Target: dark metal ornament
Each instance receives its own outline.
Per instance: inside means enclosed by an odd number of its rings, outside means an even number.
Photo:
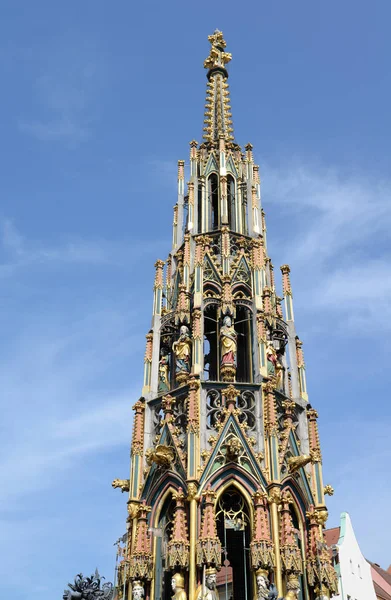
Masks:
[[[69,590],[64,590],[63,600],[113,600],[114,592],[114,588],[112,583],[108,582],[104,583],[101,587],[101,580],[105,578],[100,576],[97,568],[95,572],[91,577],[84,577],[82,573],[75,576],[74,583],[68,583]]]

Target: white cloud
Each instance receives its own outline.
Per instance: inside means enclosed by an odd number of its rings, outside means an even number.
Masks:
[[[302,302],[306,302],[313,310],[332,311],[344,317],[344,326],[356,325],[369,316],[380,322],[384,320],[384,310],[389,314],[386,299],[391,287],[391,270],[389,232],[391,228],[391,181],[379,181],[356,173],[344,175],[335,170],[297,164],[284,168],[265,167],[263,189],[271,242],[269,251],[273,259],[290,263],[292,270],[293,293]],[[277,220],[281,227],[274,227]]]
[[[57,265],[71,263],[77,264],[122,266],[126,264],[130,268],[135,265],[138,258],[146,253],[158,253],[162,245],[160,241],[144,239],[133,243],[124,240],[90,239],[74,238],[61,240],[54,246],[24,237],[16,227],[12,219],[6,218],[0,219],[0,246],[4,251],[4,257],[0,264],[0,276],[8,276],[24,267],[55,264]]]

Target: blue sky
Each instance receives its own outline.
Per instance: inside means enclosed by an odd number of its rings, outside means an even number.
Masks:
[[[291,266],[297,329],[304,343],[310,401],[318,410],[326,482],[335,486],[335,496],[329,500],[330,526],[338,525],[340,511],[349,511],[364,555],[386,567],[391,562],[386,508],[391,504],[389,423],[391,414],[388,380],[391,324],[390,199],[390,4],[388,0],[315,3],[308,1],[196,2],[66,2],[2,0],[0,24],[0,70],[2,85],[0,127],[2,143],[0,229],[1,332],[0,373],[2,406],[0,476],[1,579],[3,592],[16,600],[60,598],[66,582],[79,571],[91,572],[97,567],[112,580],[115,540],[125,532],[125,495],[110,488],[113,477],[128,477],[132,403],[140,396],[145,336],[150,324],[154,260],[165,257],[171,241],[172,207],[176,200],[176,160],[188,158],[188,141],[201,138],[206,79],[202,63],[208,52],[207,36],[217,27],[223,30],[233,57],[230,74],[234,128],[238,143],[252,142],[261,170],[263,203],[267,217],[269,250],[276,268],[287,261]]]

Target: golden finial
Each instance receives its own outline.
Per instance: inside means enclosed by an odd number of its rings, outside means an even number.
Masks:
[[[208,69],[212,69],[216,67],[224,68],[227,63],[232,59],[232,54],[224,52],[224,48],[226,47],[226,43],[223,37],[223,33],[216,29],[213,35],[208,36],[208,40],[211,44],[210,55],[204,60],[204,68]]]

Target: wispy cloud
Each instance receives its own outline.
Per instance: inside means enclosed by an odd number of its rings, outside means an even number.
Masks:
[[[60,241],[55,245],[25,237],[17,228],[13,220],[8,218],[0,219],[0,247],[3,251],[3,256],[0,262],[0,276],[9,276],[22,269],[31,265],[40,266],[54,264],[58,266],[67,264],[123,266],[128,263],[129,267],[136,264],[136,260],[141,255],[158,253],[162,245],[162,241],[145,239],[133,243],[127,240],[89,239],[78,238],[70,236]]]
[[[384,320],[383,308],[389,312],[384,299],[391,288],[391,276],[390,247],[388,242],[391,225],[391,181],[377,181],[373,178],[356,173],[344,175],[336,170],[307,166],[299,164],[279,168],[265,167],[263,189],[272,242],[271,255],[284,262],[290,262],[293,268],[292,278],[295,285],[294,291],[301,298],[306,298],[312,309],[333,311],[344,317],[344,325],[356,324],[369,317]],[[291,219],[292,227],[288,234],[285,227],[283,236],[276,225],[281,217],[279,212]],[[349,311],[349,319],[345,318]]]

